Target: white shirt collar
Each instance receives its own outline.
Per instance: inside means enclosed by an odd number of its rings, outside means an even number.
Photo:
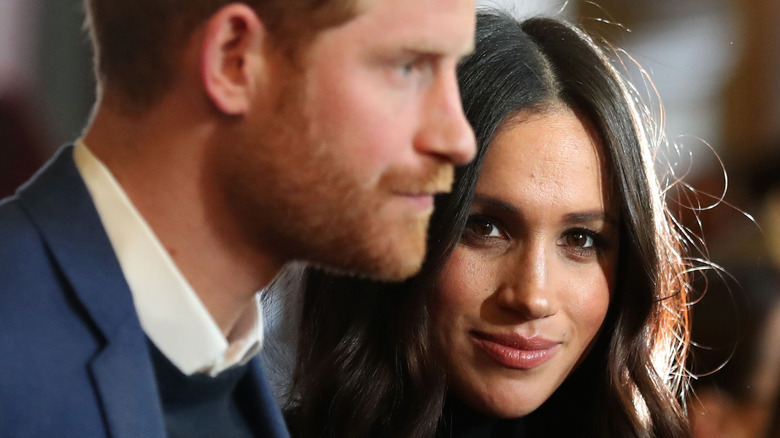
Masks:
[[[141,325],[146,334],[159,350],[184,374],[206,373],[213,376],[234,365],[246,363],[260,350],[263,335],[260,293],[256,297],[257,306],[250,306],[240,318],[228,341],[196,293],[177,267],[154,233],[106,166],[79,140],[74,149],[74,160],[92,198],[130,289]]]

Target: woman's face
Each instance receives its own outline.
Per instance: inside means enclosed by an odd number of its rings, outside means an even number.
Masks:
[[[469,219],[460,242],[438,279],[436,287],[429,300],[438,357],[448,374],[451,391],[475,409],[500,417],[520,417],[534,411],[556,390],[586,354],[600,329],[609,305],[619,246],[618,210],[610,198],[600,144],[588,127],[570,110],[561,107],[542,114],[521,114],[494,139],[484,161]]]

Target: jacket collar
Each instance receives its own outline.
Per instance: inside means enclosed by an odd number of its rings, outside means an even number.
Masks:
[[[110,435],[117,438],[128,438],[141,436],[165,438],[164,425],[153,371],[143,331],[137,317],[130,292],[98,215],[72,158],[72,147],[68,146],[61,149],[49,163],[27,184],[20,189],[18,195],[20,202],[38,228],[48,248],[86,314],[104,340],[106,344],[90,362],[89,367],[102,403]]]

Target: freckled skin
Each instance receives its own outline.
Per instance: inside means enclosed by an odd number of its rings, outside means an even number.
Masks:
[[[608,197],[600,144],[580,118],[570,110],[560,107],[540,115],[519,115],[518,123],[500,133],[490,146],[477,186],[475,199],[465,233],[443,271],[429,300],[438,357],[446,370],[453,392],[474,408],[496,416],[510,418],[523,416],[538,408],[555,391],[587,353],[602,325],[609,305],[619,247],[617,208]],[[515,369],[499,363],[478,346],[474,336],[476,332],[541,337],[559,344],[549,360],[531,369]]]

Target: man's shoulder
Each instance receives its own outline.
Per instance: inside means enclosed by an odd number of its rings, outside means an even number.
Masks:
[[[39,269],[49,265],[54,261],[46,239],[67,234],[67,229],[73,227],[73,219],[65,219],[61,217],[65,211],[73,210],[77,199],[89,195],[79,195],[72,188],[79,180],[70,155],[70,147],[62,147],[55,156],[13,195],[0,201],[0,292],[8,290],[15,280],[19,281],[30,275],[40,275]],[[52,224],[59,224],[54,234],[51,230]],[[31,282],[26,287],[33,287],[37,282]]]
[[[50,243],[18,198],[9,198],[0,203],[0,332],[5,336],[0,336],[0,368],[11,374],[27,374],[44,378],[39,373],[49,372],[54,363],[41,360],[41,353],[67,349],[69,353],[60,355],[60,366],[80,364],[95,351],[96,341],[89,317],[74,292],[73,286],[63,270],[62,260],[54,255]]]
[[[13,197],[0,202],[0,288],[6,288],[13,277],[20,277],[40,263],[46,262],[45,246],[39,232],[21,205],[17,198]]]
[[[10,198],[0,203],[0,334],[0,369],[5,377],[0,382],[0,401],[0,436],[105,436],[99,401],[88,370],[89,362],[99,350],[102,342],[75,296],[71,285],[66,279],[57,258],[53,256],[45,238],[18,198]],[[80,418],[78,423],[70,418]]]
[[[68,313],[67,297],[68,283],[64,280],[56,260],[51,254],[42,236],[17,199],[12,198],[0,204],[0,331],[22,337],[35,336],[36,330],[29,328],[43,317],[49,319],[49,323],[54,325],[59,313]],[[0,350],[7,346],[0,342]]]
[[[7,312],[33,311],[50,303],[54,295],[59,295],[69,287],[61,272],[58,260],[51,251],[51,240],[67,233],[63,232],[56,234],[45,232],[46,222],[54,223],[63,221],[56,209],[46,207],[49,198],[62,200],[63,195],[62,191],[49,193],[45,192],[46,187],[36,187],[33,192],[27,188],[35,185],[48,170],[44,169],[18,190],[16,195],[0,200],[0,315]],[[69,228],[71,224],[63,223],[63,228]]]

